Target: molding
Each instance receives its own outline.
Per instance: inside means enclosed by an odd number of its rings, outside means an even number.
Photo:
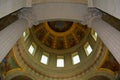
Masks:
[[[80,72],[77,70],[78,71],[74,74],[75,73],[71,73],[70,69],[69,68],[69,73],[73,75],[69,76],[71,75],[68,75],[68,74],[61,77],[60,76],[62,75],[59,74],[59,70],[60,70],[60,73],[62,69],[56,69],[55,70],[55,71],[52,70],[52,72],[54,72],[57,70],[58,75],[59,75],[58,77],[57,75],[55,72],[54,74],[56,74],[56,76],[55,76],[52,74],[49,74],[50,71],[51,73],[51,69],[49,72],[48,68],[46,68],[48,66],[44,65],[46,66],[38,65],[41,64],[37,62],[32,62],[32,64],[30,64],[31,62],[31,60],[33,61],[33,59],[31,59],[30,58],[28,55],[28,52],[26,56],[26,54],[22,54],[27,52],[21,50],[23,49],[21,47],[23,46],[20,46],[21,42],[21,39],[17,44],[17,46],[16,46],[18,49],[19,50],[15,53],[20,55],[18,56],[22,58],[23,65],[26,65],[23,67],[27,67],[24,69],[29,69],[27,70],[33,72],[33,74],[38,74],[39,76],[43,76],[44,78],[47,77],[48,78],[59,79],[57,78],[61,79],[59,78],[63,79],[74,78],[72,77],[77,78],[81,76],[84,76],[85,74],[95,70],[95,66],[96,68],[99,63],[99,60],[100,62],[104,54],[104,50],[103,52],[104,49],[102,49],[102,45],[100,49],[100,50],[96,56],[97,56],[95,59],[95,61],[91,60],[94,61],[90,64],[91,65],[87,67],[89,68],[82,70],[84,71]],[[47,69],[47,75],[44,71],[40,71],[38,70],[40,69],[45,70],[46,71]],[[76,67],[75,68],[80,69],[80,68],[77,64],[76,66],[75,65],[72,66],[75,66]],[[38,68],[37,70],[37,66],[39,66],[39,69]],[[35,64],[36,64],[35,66],[31,66]],[[30,62],[28,62],[28,58],[29,60]],[[43,67],[46,69],[42,69]],[[67,71],[65,69],[62,70]],[[27,57],[27,59],[24,58]],[[101,44],[103,45],[102,42]],[[102,53],[100,52],[103,51]],[[68,69],[67,66],[66,68]],[[105,46],[104,48],[106,48]],[[99,57],[98,55],[99,53]],[[81,63],[80,64],[81,66]]]
[[[22,70],[18,69],[14,69],[14,70],[9,71],[6,76],[4,80],[10,80],[15,77],[18,76],[26,76],[31,79],[33,80],[37,80],[34,75],[33,75],[28,72],[26,72]]]
[[[39,23],[35,17],[35,15],[33,13],[32,8],[25,8],[21,9],[18,13],[18,17],[21,19],[26,19],[28,22],[28,27],[30,27],[30,29],[33,25],[37,25]]]
[[[79,22],[83,24],[84,24],[85,19],[84,21],[85,14],[86,16],[88,11],[87,5],[82,4],[68,3],[44,3],[42,4],[36,4],[34,5],[30,8],[22,8],[24,9],[20,10],[19,15],[18,13],[19,18],[23,18],[27,20],[29,23],[29,27],[32,27],[33,25],[37,25],[42,22],[45,21],[59,20],[63,20],[74,21]]]

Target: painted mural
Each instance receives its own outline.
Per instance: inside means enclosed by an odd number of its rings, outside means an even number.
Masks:
[[[37,38],[40,42],[41,43],[50,48],[59,49],[67,49],[72,47],[81,42],[81,40],[85,37],[87,29],[88,29],[88,27],[84,25],[82,25],[79,23],[77,23],[69,21],[49,21],[48,23],[47,21],[48,26],[46,26],[46,23],[41,23],[40,24],[33,27],[34,32]],[[48,31],[52,29],[54,32],[57,32],[57,34],[50,31]],[[60,35],[64,32],[65,35]],[[49,26],[50,28],[50,29],[48,28]]]
[[[119,64],[111,53],[109,52],[108,56],[107,57],[104,62],[104,64],[100,67],[102,68],[106,68],[114,72],[118,72],[120,69],[120,65]]]
[[[72,26],[73,22],[67,21],[50,21],[52,22],[48,22],[49,27],[55,31],[58,32],[65,32],[66,31]]]
[[[2,61],[0,64],[0,70],[1,74],[5,74],[4,75],[9,71],[16,68],[19,68],[18,64],[16,63],[15,58],[13,54],[12,49]]]

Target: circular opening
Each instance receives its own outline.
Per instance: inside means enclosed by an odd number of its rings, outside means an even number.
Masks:
[[[50,21],[52,22],[48,22],[49,27],[53,30],[57,32],[65,32],[66,31],[72,26],[73,22],[67,21]]]

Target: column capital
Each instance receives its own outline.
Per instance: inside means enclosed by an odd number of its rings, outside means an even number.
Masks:
[[[18,15],[20,19],[22,19],[20,18],[25,19],[27,20],[29,24],[28,27],[33,27],[31,26],[36,25],[40,23],[38,22],[35,15],[33,14],[32,9],[33,8],[25,8],[23,9],[18,12]]]
[[[99,18],[100,19],[102,15],[102,12],[99,10],[95,8],[88,8],[88,15],[85,16],[86,24],[89,26],[87,27],[92,27],[92,21],[95,19]]]

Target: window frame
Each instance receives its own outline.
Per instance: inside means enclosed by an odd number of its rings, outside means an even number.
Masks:
[[[79,52],[76,52],[72,53],[72,61],[73,65],[79,64],[81,60],[80,61],[80,57],[78,53]],[[76,56],[78,56],[79,60],[79,61],[76,62],[74,61]]]
[[[60,68],[65,67],[65,63],[64,56],[57,56],[56,65],[56,67]],[[60,60],[64,60],[61,62],[64,64],[61,65],[60,63],[60,66],[58,61]]]
[[[97,41],[98,36],[97,32],[95,32],[92,28],[91,30],[91,35],[94,40]]]
[[[30,53],[33,57],[35,55],[37,46],[36,45],[34,42],[32,42],[28,49],[29,55]],[[31,46],[32,46],[34,50],[33,50],[32,54],[29,50]]]
[[[84,44],[84,49],[87,56],[91,55],[92,51],[93,53],[93,48],[91,46],[89,42],[86,42],[85,46]],[[89,46],[91,49],[91,51],[89,53],[88,48]]]
[[[24,39],[25,42],[26,40],[29,36],[30,35],[30,31],[28,27],[23,33],[22,35]],[[24,37],[24,32],[26,35]]]
[[[49,59],[49,54],[47,52],[43,52],[40,59],[40,62],[45,65],[48,65]],[[42,56],[48,57],[47,58],[47,62],[43,63],[45,62],[42,62]]]

